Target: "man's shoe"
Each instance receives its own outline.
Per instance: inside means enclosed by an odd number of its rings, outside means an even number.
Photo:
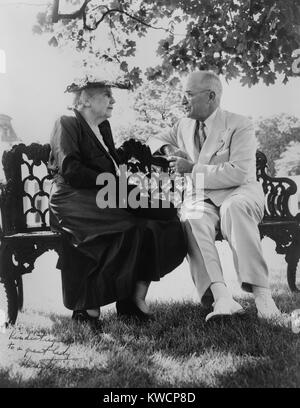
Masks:
[[[242,315],[246,312],[245,311],[241,305],[230,297],[222,297],[216,301],[213,305],[214,310],[206,316],[205,320],[206,322],[214,320],[221,320],[225,318],[227,318],[238,315]]]
[[[280,311],[277,307],[274,301],[270,295],[260,295],[255,298],[255,302],[257,309],[257,314],[259,318],[264,319],[271,319],[283,317]]]
[[[124,299],[116,302],[116,308],[118,317],[119,316],[128,317],[132,317],[142,322],[148,322],[154,320],[153,314],[149,314],[142,311],[136,304],[133,300],[129,299]]]
[[[97,332],[101,332],[102,330],[102,326],[101,322],[98,317],[94,317],[89,315],[85,310],[76,310],[78,311],[73,311],[72,318],[72,320],[76,321],[78,323],[82,323],[86,324],[90,327],[92,331]]]

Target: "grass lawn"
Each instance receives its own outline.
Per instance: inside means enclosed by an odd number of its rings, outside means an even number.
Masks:
[[[152,302],[152,308],[157,320],[144,326],[131,321],[120,321],[112,308],[103,315],[103,334],[94,335],[87,327],[74,325],[68,316],[27,310],[20,314],[17,325],[0,336],[0,387],[7,387],[170,387],[300,387],[300,334],[294,334],[284,320],[280,323],[259,321],[256,316],[256,311],[251,297],[244,297],[239,300],[247,310],[247,317],[228,322],[205,324],[204,319],[207,311],[194,301]],[[283,312],[288,313],[300,307],[300,294],[290,294],[285,282],[285,275],[281,273],[273,277],[273,291],[276,302]]]

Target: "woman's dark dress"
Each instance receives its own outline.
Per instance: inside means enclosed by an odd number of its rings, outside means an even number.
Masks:
[[[183,260],[186,254],[186,241],[180,221],[176,216],[167,221],[139,217],[125,209],[117,208],[100,209],[96,204],[96,196],[99,189],[96,184],[96,179],[100,172],[116,173],[114,164],[107,152],[79,112],[75,111],[75,116],[63,116],[56,123],[51,138],[51,151],[48,166],[55,176],[50,193],[50,224],[53,229],[65,232],[72,244],[65,242],[59,264],[62,274],[63,299],[66,307],[73,310],[96,308],[127,297],[131,295],[137,280],[157,281],[178,266]],[[119,165],[120,161],[114,145],[109,122],[105,121],[99,127],[102,135],[111,155]]]

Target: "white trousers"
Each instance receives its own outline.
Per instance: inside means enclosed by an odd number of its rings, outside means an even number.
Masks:
[[[249,197],[240,194],[232,195],[225,199],[220,208],[218,208],[211,204],[204,202],[204,207],[203,214],[198,218],[187,219],[183,221],[185,226],[188,242],[188,258],[191,274],[201,301],[204,295],[211,297],[210,285],[215,282],[224,282],[223,273],[219,256],[215,243],[216,234],[220,228],[223,236],[228,242],[233,253],[234,264],[239,282],[242,288],[247,291],[252,291],[252,285],[262,286],[268,288],[268,269],[265,261],[263,257],[258,225],[263,216],[263,207]]]

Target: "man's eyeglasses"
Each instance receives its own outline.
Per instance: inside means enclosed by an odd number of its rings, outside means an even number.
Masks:
[[[185,93],[184,96],[187,99],[191,99],[197,95],[197,94],[209,91],[212,91],[209,89],[204,89],[206,90],[201,90],[196,92],[193,94],[189,93]]]

